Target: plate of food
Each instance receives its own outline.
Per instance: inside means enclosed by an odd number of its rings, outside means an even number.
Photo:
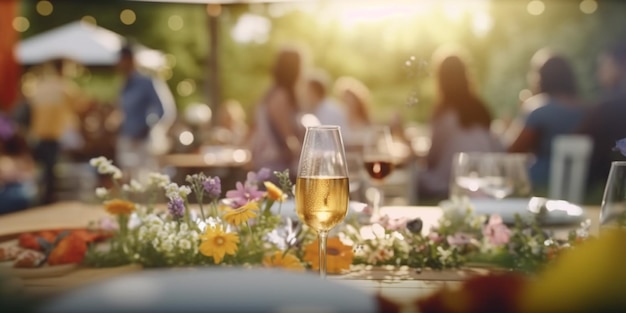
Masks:
[[[85,229],[73,229],[71,230],[51,230],[21,233],[8,240],[0,243],[0,270],[10,275],[25,278],[37,278],[61,276],[77,268],[84,258],[89,243],[98,241],[108,238],[109,234],[99,231],[92,231]]]

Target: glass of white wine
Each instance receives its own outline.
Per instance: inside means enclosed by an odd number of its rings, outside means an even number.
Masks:
[[[318,232],[319,246],[319,273],[322,278],[326,278],[326,245],[328,233],[333,227],[342,222],[347,214],[349,202],[349,183],[347,166],[343,142],[339,127],[323,125],[307,128],[300,158],[296,186],[296,211],[301,221]]]

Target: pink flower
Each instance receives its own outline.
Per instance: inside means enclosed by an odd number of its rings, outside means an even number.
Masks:
[[[437,243],[441,242],[443,238],[442,237],[439,233],[435,232],[432,232],[427,235],[428,239],[432,241],[433,243]]]
[[[458,233],[456,234],[447,236],[447,241],[449,245],[454,246],[463,246],[468,244],[471,242],[472,236],[468,234],[464,233]]]
[[[504,225],[500,216],[496,214],[490,216],[488,223],[483,227],[483,234],[489,241],[491,243],[495,245],[502,245],[508,243],[510,239],[510,231],[506,225]]]
[[[256,185],[245,185],[240,182],[236,182],[236,189],[234,190],[227,191],[226,196],[229,199],[233,201],[233,207],[240,207],[246,204],[251,201],[257,201],[261,199],[265,195],[265,191],[259,191]]]

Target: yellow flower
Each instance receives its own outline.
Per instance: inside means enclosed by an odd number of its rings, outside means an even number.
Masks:
[[[220,264],[226,254],[234,255],[238,249],[237,245],[239,242],[239,236],[235,233],[226,233],[220,225],[215,227],[207,227],[204,234],[199,237],[202,241],[199,247],[201,253],[206,256],[213,257],[215,264]]]
[[[332,274],[339,274],[344,270],[348,270],[353,261],[354,254],[351,246],[345,245],[342,243],[338,237],[327,238],[327,273]],[[303,258],[306,262],[309,262],[314,270],[319,270],[319,257],[318,240],[316,240],[305,247],[305,254]]]
[[[266,195],[269,199],[280,202],[284,202],[286,198],[286,196],[280,188],[278,187],[273,183],[269,181],[265,181],[264,184],[267,191]]]
[[[129,201],[118,199],[114,199],[104,202],[104,204],[105,210],[111,214],[116,215],[128,214],[132,213],[135,209],[135,204]]]
[[[247,221],[251,218],[257,217],[256,211],[258,211],[259,207],[257,202],[248,202],[248,203],[236,209],[231,209],[233,208],[226,209],[226,213],[223,215],[223,219],[230,224],[237,226]]]
[[[264,267],[275,268],[281,268],[296,271],[304,271],[305,268],[297,257],[290,253],[283,255],[283,252],[277,250],[273,255],[269,255],[265,256],[262,263]]]

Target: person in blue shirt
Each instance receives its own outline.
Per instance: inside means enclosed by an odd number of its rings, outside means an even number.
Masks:
[[[125,174],[129,175],[129,178],[138,178],[144,171],[156,170],[156,162],[151,151],[150,134],[151,130],[164,115],[164,106],[152,78],[138,71],[135,63],[133,50],[131,46],[125,46],[121,49],[118,69],[125,79],[119,100],[122,119],[118,134],[117,148],[116,154],[117,162]]]
[[[522,107],[526,114],[523,128],[515,140],[508,148],[508,152],[532,153],[536,159],[529,169],[529,174],[534,191],[541,193],[546,190],[549,182],[550,166],[552,151],[552,140],[558,135],[574,133],[582,121],[584,113],[584,106],[578,95],[577,85],[573,70],[568,60],[563,57],[545,50],[539,50],[533,58],[530,78],[531,88],[535,89],[536,94],[524,102]]]

